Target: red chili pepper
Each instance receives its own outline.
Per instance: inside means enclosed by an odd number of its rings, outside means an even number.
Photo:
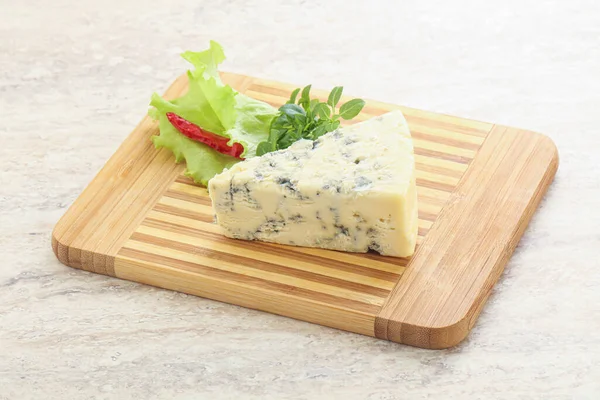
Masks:
[[[180,132],[187,137],[205,144],[223,154],[244,160],[244,158],[240,157],[244,150],[243,146],[239,143],[234,143],[232,147],[227,144],[229,139],[205,130],[201,128],[197,125],[171,112],[165,114],[171,123],[179,132]]]

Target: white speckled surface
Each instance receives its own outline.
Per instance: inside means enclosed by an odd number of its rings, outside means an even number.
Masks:
[[[386,5],[344,5],[341,0],[325,2],[206,1],[83,0],[21,1],[0,0],[0,249],[0,399],[246,399],[446,399],[598,399],[600,395],[600,215],[597,207],[600,200],[600,4],[596,1],[555,1],[449,2],[388,1]],[[66,268],[55,259],[50,248],[50,232],[55,223],[143,115],[152,91],[161,91],[186,67],[177,55],[182,49],[202,49],[212,37],[222,43],[229,57],[226,70],[326,88],[342,83],[350,94],[545,132],[556,141],[562,158],[558,176],[467,342],[446,352],[421,350]]]

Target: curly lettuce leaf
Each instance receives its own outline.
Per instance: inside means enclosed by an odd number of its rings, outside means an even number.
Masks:
[[[172,101],[165,100],[157,94],[153,94],[150,105],[154,108],[149,111],[149,115],[159,120],[160,135],[152,137],[156,148],[165,147],[173,152],[177,162],[186,161],[187,165],[186,175],[192,177],[196,182],[206,185],[209,179],[240,160],[220,153],[201,143],[191,140],[180,133],[168,121],[165,113],[172,112],[210,132],[230,139],[228,145],[239,143],[245,148],[240,157],[247,158],[256,156],[256,149],[259,143],[268,138],[270,124],[278,111],[268,104],[241,94],[221,81],[218,71],[218,65],[224,61],[225,57],[222,47],[217,43],[211,40],[209,49],[201,52],[185,52],[181,56],[195,67],[187,73],[189,85],[187,93]]]
[[[247,158],[256,156],[256,150],[259,143],[268,139],[271,122],[279,112],[269,104],[251,98],[245,95],[237,93],[236,102],[237,117],[233,127],[226,132],[223,136],[227,136],[244,145],[245,150],[241,157]]]

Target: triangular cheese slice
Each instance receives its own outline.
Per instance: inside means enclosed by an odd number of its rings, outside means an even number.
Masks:
[[[226,236],[239,239],[264,241],[299,246],[315,247],[354,252],[366,252],[371,249],[384,255],[405,257],[414,254],[418,225],[414,159],[412,139],[405,119],[400,111],[393,112],[329,133],[315,141],[301,140],[286,149],[243,161],[209,180],[209,191],[216,220]]]

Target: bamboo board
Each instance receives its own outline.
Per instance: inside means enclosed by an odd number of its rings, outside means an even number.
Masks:
[[[52,237],[52,247],[59,260],[71,267],[183,292],[410,345],[434,349],[451,347],[466,337],[552,179],[558,166],[558,153],[551,140],[537,133],[376,102],[368,101],[357,122],[400,108],[407,119],[415,144],[419,206],[419,237],[417,251],[410,260],[369,254],[356,254],[229,239],[221,236],[213,222],[211,204],[205,188],[196,186],[182,175],[185,166],[175,164],[168,150],[154,150],[150,137],[158,132],[157,125],[146,117],[130,135],[57,224]],[[285,102],[294,86],[233,74],[223,74],[223,80],[242,93],[278,106]],[[166,92],[165,97],[174,98],[186,90],[187,80],[181,76]],[[327,93],[315,91],[322,99]]]

